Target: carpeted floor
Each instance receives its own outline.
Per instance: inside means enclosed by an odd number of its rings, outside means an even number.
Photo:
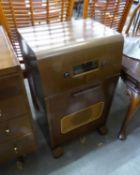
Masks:
[[[17,170],[16,167],[15,161],[11,161],[4,165],[0,167],[0,175],[127,175],[140,175],[140,168],[139,164],[140,160],[140,117],[140,111],[137,112],[133,121],[130,125],[128,129],[128,137],[126,141],[120,141],[117,139],[117,135],[120,128],[123,117],[127,109],[128,103],[128,98],[125,92],[125,87],[121,80],[118,85],[113,102],[109,117],[107,124],[109,132],[106,136],[100,136],[97,132],[93,132],[85,136],[87,141],[83,144],[80,143],[79,139],[75,140],[64,146],[65,153],[62,157],[58,159],[54,159],[51,154],[49,148],[40,132],[38,136],[39,140],[39,148],[37,152],[25,158],[24,167],[22,171]]]

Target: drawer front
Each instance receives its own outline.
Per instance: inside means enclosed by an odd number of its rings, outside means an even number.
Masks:
[[[31,123],[29,122],[31,122],[28,116],[24,116],[22,117],[16,118],[12,120],[10,120],[3,122],[0,123],[0,143],[6,142],[11,140],[12,141],[18,139],[16,138],[20,138],[31,133],[32,131]]]
[[[13,118],[24,114],[27,113],[27,107],[26,102],[24,96],[19,96],[11,98],[10,98],[6,100],[1,100],[0,103],[0,122],[3,121],[8,120]]]
[[[21,79],[21,77],[20,76],[15,74],[15,75],[10,76],[6,76],[0,77],[0,101],[4,100],[8,98],[11,98],[17,96],[21,94],[23,90],[23,85]]]
[[[36,142],[35,144],[34,136],[31,134],[27,136],[22,138],[19,140],[12,142],[8,142],[4,144],[1,144],[0,149],[0,163],[1,163],[8,160],[24,155],[25,155],[34,151],[35,151],[36,147]]]
[[[76,88],[72,90],[61,94],[50,98],[46,98],[46,102],[49,106],[49,110],[50,109],[52,114],[56,113],[55,114],[54,116],[61,115],[59,116],[68,115],[70,114],[78,111],[82,109],[86,108],[91,105],[100,101],[103,101],[104,99],[104,92],[101,84],[97,84],[97,85],[84,86],[80,88]]]

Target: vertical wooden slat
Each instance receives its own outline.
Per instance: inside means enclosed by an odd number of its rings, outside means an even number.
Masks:
[[[1,0],[0,1],[0,25],[2,25],[2,17],[3,19],[2,14],[2,9],[1,4]]]
[[[63,20],[64,16],[63,18],[64,12],[64,0],[61,0],[61,21],[63,21]]]
[[[92,3],[91,6],[92,10],[90,10],[90,12],[91,14],[90,13],[92,19],[94,16],[95,10],[95,6],[96,0],[94,0],[90,3]]]
[[[2,4],[2,0],[0,0],[0,24],[4,24],[5,27],[5,20],[3,14]]]
[[[67,20],[70,20],[72,16],[73,12],[73,8],[74,6],[75,0],[70,0],[69,3],[67,16]]]
[[[89,0],[84,0],[84,4],[83,13],[83,18],[87,18],[88,16],[88,8]]]
[[[46,20],[48,24],[49,22],[49,0],[46,0]]]
[[[8,28],[9,30],[9,27],[7,23],[6,22],[5,16],[2,14],[4,14],[2,6],[2,0],[0,0],[0,21],[1,25],[3,25],[7,32],[9,37],[10,37],[10,34]]]
[[[6,30],[12,44],[13,44],[12,41],[12,36],[11,32],[12,34],[12,29],[10,29],[9,24],[5,21],[7,21],[7,19],[4,15],[4,11],[2,7],[2,3],[4,3],[4,0],[0,0],[0,13],[1,23],[2,25],[5,29]],[[9,7],[10,5],[9,3],[8,9],[11,11],[11,8]],[[13,12],[11,12],[11,13],[12,13]],[[13,23],[14,23],[14,22],[13,21]],[[15,26],[15,25],[14,24],[14,26]],[[15,50],[15,52],[16,52],[16,51]]]
[[[15,28],[17,28],[16,19],[14,11],[13,2],[13,0],[7,0],[9,1],[9,5],[11,13],[13,20],[13,21]]]
[[[126,5],[123,12],[121,20],[118,27],[118,31],[121,32],[122,32],[123,27],[126,21],[126,19],[130,10],[131,6],[133,2],[133,0],[125,0],[127,1],[126,4]]]
[[[32,0],[29,0],[30,8],[31,21],[32,25],[34,26],[35,25],[34,20],[33,8],[33,4]]]

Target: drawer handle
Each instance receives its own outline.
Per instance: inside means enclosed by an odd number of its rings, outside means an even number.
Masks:
[[[2,110],[0,110],[0,117],[2,117]]]
[[[7,134],[11,133],[11,130],[10,129],[6,129],[5,132]]]
[[[16,145],[14,148],[15,153],[17,154],[18,152],[18,147]]]

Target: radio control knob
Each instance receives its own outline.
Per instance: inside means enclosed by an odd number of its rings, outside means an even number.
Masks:
[[[70,77],[70,72],[65,72],[64,75],[65,78]]]

